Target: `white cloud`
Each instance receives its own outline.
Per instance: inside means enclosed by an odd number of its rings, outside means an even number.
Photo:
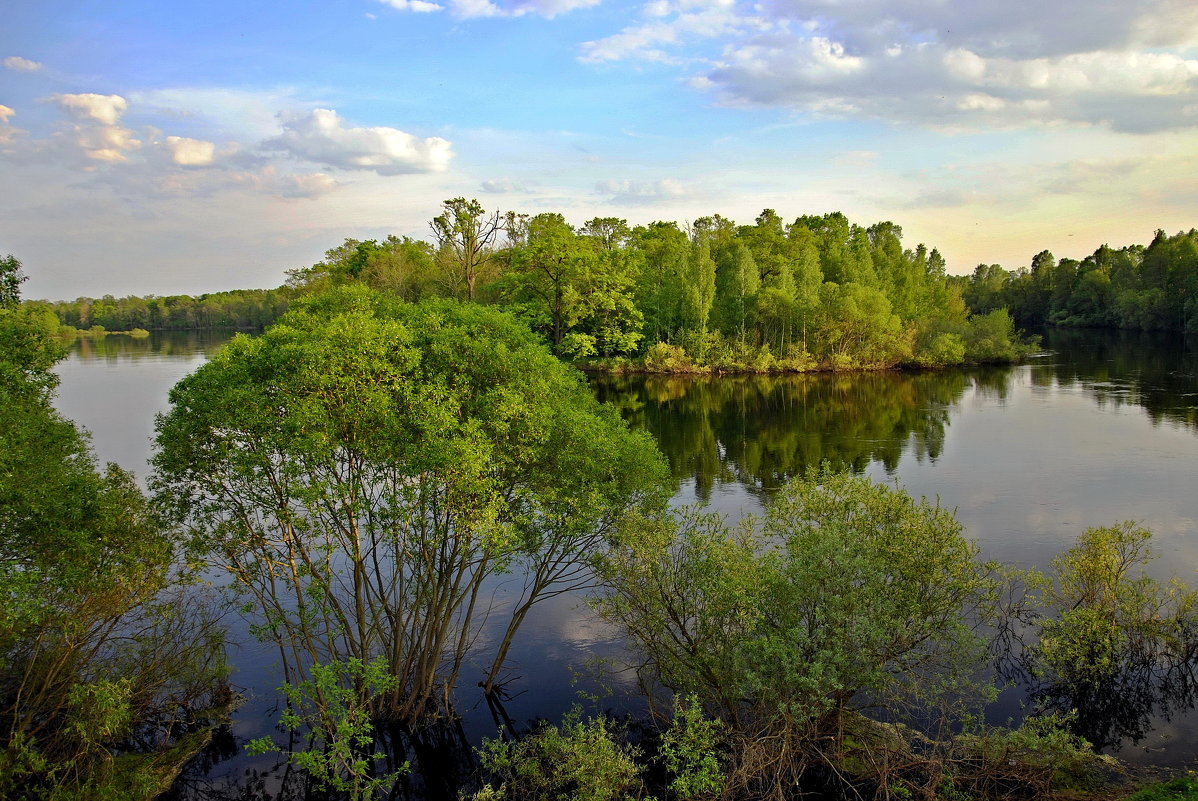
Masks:
[[[444,6],[431,2],[426,2],[426,0],[379,0],[384,4],[401,11],[409,11],[419,13],[428,13],[443,10]],[[373,18],[371,14],[367,16]]]
[[[369,170],[382,175],[391,175],[445,171],[452,157],[451,142],[439,137],[420,138],[392,127],[345,127],[342,118],[332,109],[316,109],[307,113],[285,113],[278,115],[284,133],[263,143],[265,147],[286,152],[297,158],[335,168],[347,170]]]
[[[586,63],[624,60],[633,58],[654,61],[671,61],[677,60],[664,49],[694,40],[706,40],[760,29],[760,24],[754,18],[738,15],[731,2],[687,3],[673,6],[660,0],[651,0],[644,8],[644,14],[653,21],[623,28],[619,33],[600,39],[582,43],[579,59]]]
[[[446,4],[454,17],[461,19],[473,19],[499,17],[515,18],[533,14],[551,19],[557,16],[574,10],[598,5],[601,0],[513,0],[509,2],[497,3],[490,0],[447,0]],[[382,3],[400,11],[427,13],[442,10],[447,6],[425,0],[378,0]]]
[[[126,153],[140,147],[143,143],[135,138],[132,130],[116,125],[106,125],[74,126],[75,141],[90,159],[109,163],[124,162],[128,158]]]
[[[318,104],[307,103],[292,89],[246,90],[223,87],[188,87],[184,86],[146,90],[130,93],[127,98],[143,114],[150,114],[188,125],[194,135],[199,129],[212,138],[228,138],[240,141],[256,141],[276,135],[278,131],[277,111],[282,108],[295,109],[312,109]]]
[[[0,104],[0,145],[6,145],[15,141],[17,136],[25,132],[9,124],[9,119],[17,113],[10,107]]]
[[[333,177],[325,173],[319,172],[306,174],[292,174],[281,176],[277,184],[277,194],[284,197],[299,198],[314,198],[332,191],[339,185]]]
[[[128,101],[120,95],[103,95],[92,93],[76,94],[58,94],[45,98],[76,119],[77,123],[69,126],[57,136],[58,141],[68,140],[90,160],[108,163],[118,163],[126,161],[128,152],[138,149],[142,144],[131,129],[118,124],[121,117],[128,107]]]
[[[1086,0],[1012,0],[1007,4],[902,0],[764,0],[751,6],[724,0],[649,0],[642,8],[643,21],[610,36],[580,44],[579,60],[593,63],[635,59],[705,67],[685,78],[690,87],[713,93],[721,104],[775,106],[823,116],[848,116],[950,128],[1003,127],[1061,123],[1105,126],[1116,130],[1138,132],[1193,126],[1198,120],[1191,111],[1198,100],[1198,4],[1190,0],[1152,0],[1094,5]]]
[[[622,180],[606,180],[598,182],[595,187],[597,194],[608,195],[611,202],[630,203],[630,204],[647,203],[676,199],[687,195],[688,191],[682,183],[674,179],[664,179],[656,181],[641,181],[626,179]]]
[[[79,119],[92,120],[108,125],[114,125],[128,107],[128,100],[118,95],[103,95],[92,93],[80,94],[56,94],[47,99]]]
[[[208,141],[176,136],[168,136],[165,140],[165,144],[175,164],[181,166],[207,166],[213,163],[215,156],[215,143]]]
[[[18,56],[8,56],[3,61],[3,66],[8,69],[19,72],[35,72],[43,68],[41,63]]]

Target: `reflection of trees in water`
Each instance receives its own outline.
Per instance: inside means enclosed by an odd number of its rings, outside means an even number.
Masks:
[[[1198,430],[1198,336],[1127,331],[1074,329],[1050,329],[1045,338],[1046,347],[1053,352],[1053,356],[1032,366],[1032,382],[1039,386],[1064,385],[1080,386],[1101,405],[1109,404],[1116,408],[1126,405],[1144,407],[1153,423],[1168,422]]]
[[[1149,651],[1137,650],[1122,654],[1116,667],[1108,674],[1095,681],[1062,681],[1040,686],[1031,695],[1043,710],[1067,714],[1076,711],[1072,729],[1099,750],[1119,746],[1127,742],[1139,743],[1159,720],[1169,721],[1173,715],[1195,707],[1195,685],[1198,680],[1192,662],[1180,659],[1164,658]]]
[[[156,333],[148,337],[133,337],[122,334],[110,334],[98,337],[81,336],[75,340],[70,349],[77,358],[84,361],[130,359],[135,360],[147,358],[180,357],[207,355],[230,340],[234,333],[226,331],[198,331],[190,332]]]
[[[706,500],[717,482],[738,481],[755,491],[772,491],[791,477],[825,461],[838,469],[863,470],[874,461],[893,471],[906,448],[920,460],[937,458],[942,452],[950,407],[959,401],[972,378],[961,371],[938,372],[696,378],[647,376],[595,379],[594,387],[601,400],[616,405],[634,426],[648,429],[666,454],[676,480],[694,479],[698,496]],[[987,383],[1005,386],[1009,372],[987,373]]]

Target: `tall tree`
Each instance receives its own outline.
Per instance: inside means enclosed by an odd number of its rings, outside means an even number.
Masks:
[[[502,227],[503,219],[498,211],[487,213],[477,200],[459,197],[442,202],[443,212],[432,220],[431,224],[439,249],[447,255],[450,283],[455,286],[465,285],[467,300],[474,300],[478,281],[492,257],[497,237]]]

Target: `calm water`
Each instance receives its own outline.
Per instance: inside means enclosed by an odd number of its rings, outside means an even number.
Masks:
[[[902,485],[913,494],[934,497],[953,509],[988,557],[1021,566],[1044,566],[1085,528],[1133,519],[1156,532],[1154,575],[1198,579],[1198,341],[1120,333],[1049,332],[1043,356],[1016,368],[928,373],[691,380],[655,377],[594,380],[596,394],[656,437],[679,484],[676,503],[703,503],[734,517],[759,510],[780,482],[824,460]],[[169,335],[137,340],[114,336],[100,342],[82,341],[60,367],[59,409],[91,431],[97,456],[145,476],[155,413],[166,409],[168,389],[228,338],[223,335]],[[543,606],[522,630],[512,669],[522,676],[508,710],[518,722],[540,716],[555,718],[576,698],[573,673],[595,657],[619,656],[619,642],[573,598]],[[242,643],[231,656],[249,702],[239,711],[234,733],[239,739],[268,732],[279,678],[269,653],[235,632]],[[1151,735],[1119,752],[1128,759],[1180,763],[1198,754],[1198,715],[1182,713],[1156,720]],[[480,701],[463,692],[467,734],[474,739],[494,730]],[[240,757],[214,767],[213,776],[240,776],[251,762]],[[991,717],[1017,714],[1017,698],[1009,693]],[[613,705],[620,707],[621,689],[616,681]]]

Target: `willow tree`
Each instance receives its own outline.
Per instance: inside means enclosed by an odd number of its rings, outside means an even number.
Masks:
[[[615,413],[594,401],[578,375],[552,357],[527,329],[500,311],[445,300],[410,304],[357,285],[307,299],[259,338],[239,337],[171,392],[172,409],[158,421],[156,489],[178,519],[190,525],[198,551],[228,573],[249,602],[258,632],[281,649],[289,685],[306,680],[312,664],[384,661],[396,684],[384,697],[362,699],[374,716],[410,725],[451,710],[453,690],[467,661],[483,664],[482,684],[492,690],[522,619],[537,601],[589,582],[588,564],[632,509],[663,502],[664,469],[651,439],[629,431]],[[501,597],[496,575],[507,572],[523,577],[523,591]]]

